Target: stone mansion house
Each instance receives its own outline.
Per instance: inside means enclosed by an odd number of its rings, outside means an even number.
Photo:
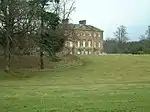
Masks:
[[[95,54],[102,54],[103,50],[103,32],[102,30],[90,25],[88,25],[86,24],[86,20],[83,20],[79,21],[79,24],[73,24],[69,23],[69,21],[70,20],[67,19],[63,20],[63,23],[67,26],[65,27],[69,32],[69,29],[71,29],[68,40],[66,41],[65,46],[66,47],[69,49],[70,54],[76,54],[80,55],[79,54],[83,55],[86,54],[84,55]]]

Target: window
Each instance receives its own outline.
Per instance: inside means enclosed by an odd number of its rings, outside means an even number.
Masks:
[[[92,36],[90,32],[89,35],[90,38]]]
[[[83,42],[83,47],[85,47],[85,43],[86,44],[84,40]]]
[[[68,35],[68,31],[66,29],[64,35],[67,36]]]
[[[80,51],[78,51],[77,54],[80,54]]]
[[[65,46],[68,47],[69,43],[68,41],[65,41]]]
[[[96,35],[98,34],[94,33],[94,37],[98,36]]]
[[[88,55],[88,51],[85,51],[85,54]]]
[[[89,47],[91,47],[91,41],[89,41],[88,44]]]
[[[65,43],[66,48],[67,47],[67,43]]]
[[[73,42],[70,42],[70,47],[73,47]]]
[[[85,32],[83,32],[83,36],[85,36]]]
[[[96,42],[94,42],[94,47],[96,47]]]
[[[99,48],[101,48],[101,43],[99,41]]]
[[[100,33],[99,32],[98,37],[101,37]]]
[[[84,55],[84,51],[82,51],[82,55]]]
[[[78,41],[78,47],[80,47],[80,41]]]
[[[80,36],[80,33],[77,33],[77,36]]]

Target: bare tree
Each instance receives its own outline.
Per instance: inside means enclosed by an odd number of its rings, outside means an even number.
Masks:
[[[126,43],[129,39],[127,36],[128,32],[127,34],[127,28],[124,26],[122,25],[118,27],[116,32],[114,32],[114,35],[117,42],[118,40],[118,43]]]
[[[127,28],[124,26],[122,25],[118,27],[116,32],[114,32],[115,40],[117,43],[118,49],[119,47],[120,52],[122,52],[122,51],[125,47],[125,45],[129,39],[127,35],[128,33],[127,32]]]
[[[24,45],[26,43],[24,43],[27,39],[27,38],[35,29],[37,21],[33,21],[33,18],[34,14],[32,10],[33,7],[31,7],[28,1],[30,0],[0,0],[0,35],[1,37],[0,42],[1,46],[3,46],[5,56],[7,64],[6,67],[6,71],[10,71],[9,70],[11,66],[11,58],[13,54],[14,53],[18,52]]]
[[[56,11],[60,16],[62,20],[65,19],[69,19],[71,14],[75,11],[76,7],[75,6],[75,0],[60,0],[60,3],[56,5],[57,4],[53,4],[53,6],[56,7],[54,8],[58,10]]]
[[[150,27],[149,25],[147,31],[146,29],[146,34],[145,35],[147,36],[145,36],[147,40],[150,40]]]
[[[148,26],[148,28],[145,33],[146,34],[142,35],[139,37],[140,41],[150,40],[150,26]]]
[[[0,32],[2,36],[2,43],[1,43],[4,49],[5,53],[6,63],[7,61],[6,67],[6,71],[9,71],[11,64],[12,45],[13,45],[16,35],[17,37],[18,30],[15,29],[23,29],[20,27],[24,26],[23,24],[25,19],[24,16],[25,18],[24,14],[26,13],[26,1],[18,0],[0,0]]]
[[[75,54],[75,49],[78,38],[77,33],[74,27],[74,24],[73,26],[69,28],[70,36],[69,34],[68,41],[72,42],[72,46],[71,50],[72,54]]]
[[[62,20],[67,20],[68,18],[68,23],[69,23],[69,20],[71,15],[75,10],[76,9],[75,4],[75,0],[61,0],[59,5],[58,8],[58,13],[60,16]],[[74,25],[73,24],[69,24],[68,25],[69,26],[65,27],[67,31],[68,39],[67,37],[67,42],[71,42],[72,44],[72,48],[69,47],[71,46],[67,46],[65,47],[68,51],[68,53],[72,52],[73,55],[75,52],[75,46],[77,38],[77,34],[74,28]]]

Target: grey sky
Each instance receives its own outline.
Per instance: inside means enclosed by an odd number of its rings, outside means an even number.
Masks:
[[[128,29],[129,36],[131,40],[137,40],[139,37],[139,35],[144,34],[146,29],[147,29],[147,26],[150,25],[150,0],[76,0],[76,10],[72,16],[72,18],[71,22],[76,23],[80,20],[86,19],[87,20],[87,24],[90,24],[95,26],[103,30],[104,30],[104,39],[106,39],[108,37],[113,37],[113,33],[119,25],[124,25],[129,28]]]

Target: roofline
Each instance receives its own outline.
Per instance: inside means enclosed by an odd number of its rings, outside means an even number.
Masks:
[[[91,25],[84,25],[84,26],[87,26],[89,29],[75,28],[75,29],[81,29],[81,30],[85,30],[85,31],[91,31],[91,30],[96,31],[91,28],[89,26],[93,27],[93,28],[97,29],[97,32],[101,31],[100,32],[105,32],[102,30],[94,26]],[[73,24],[73,25],[79,25],[79,24]],[[91,30],[88,30],[91,29]]]
[[[102,30],[94,26],[90,25],[81,25],[83,26],[87,26],[88,27],[89,29],[88,29],[76,28],[72,27],[76,30],[78,30],[78,29],[86,31],[90,31],[92,30],[94,31],[98,30],[96,31],[99,32],[104,32],[104,30]],[[69,23],[69,25],[79,25],[81,24],[77,24]],[[89,26],[90,26],[96,29],[97,30],[94,30],[91,28]],[[90,29],[91,29],[91,30],[88,30]]]

